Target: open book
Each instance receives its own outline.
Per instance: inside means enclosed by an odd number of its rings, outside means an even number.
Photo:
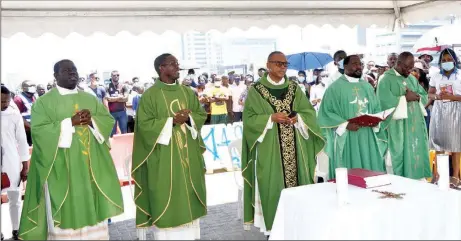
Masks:
[[[367,114],[356,117],[348,120],[351,124],[352,123],[356,124],[360,126],[371,127],[377,126],[380,122],[386,119],[395,109],[396,108],[391,108],[384,111],[374,114]]]

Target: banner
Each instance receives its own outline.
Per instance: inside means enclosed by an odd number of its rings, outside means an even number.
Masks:
[[[205,125],[202,127],[201,134],[203,140],[206,147],[206,152],[204,153],[204,157],[207,168],[207,170],[211,171],[214,169],[225,168],[230,171],[235,167],[241,168],[240,154],[235,153],[235,151],[230,154],[229,151],[229,145],[234,141],[242,139],[243,131],[243,126],[242,122],[238,122],[231,124]]]

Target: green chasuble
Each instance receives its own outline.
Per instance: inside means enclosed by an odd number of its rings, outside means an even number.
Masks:
[[[388,141],[388,150],[390,154],[394,174],[414,179],[428,178],[432,176],[429,159],[428,135],[423,111],[419,102],[407,102],[407,119],[393,120],[391,116],[385,121],[381,130]],[[421,96],[421,103],[427,103],[428,99],[428,95],[421,85],[420,86],[416,78],[411,75],[407,78],[396,74],[396,70],[392,69],[385,73],[378,86],[377,90],[377,94],[383,109],[386,109],[398,106],[400,97],[405,96],[407,88]]]
[[[205,164],[202,154],[206,150],[200,134],[201,129],[207,117],[206,113],[202,107],[193,91],[189,88],[178,84],[169,85],[157,80],[156,83],[143,94],[137,111],[134,137],[132,175],[135,182],[136,227],[146,227],[155,226],[159,228],[170,228],[185,225],[207,214],[205,175]],[[170,129],[167,125],[169,118],[173,118],[176,112],[182,109],[192,110],[190,124],[175,125]],[[169,133],[161,133],[165,126],[166,131],[173,131],[167,146],[159,143],[162,136]],[[189,128],[193,128],[198,132],[195,137]]]
[[[329,178],[335,178],[335,170],[337,167],[354,168],[361,168],[376,171],[385,171],[384,156],[385,146],[378,138],[373,128],[367,127],[362,127],[357,131],[346,131],[340,136],[337,131],[338,127],[352,118],[366,114],[375,114],[381,111],[378,100],[371,85],[367,82],[361,79],[356,83],[352,83],[343,75],[330,85],[325,92],[318,114],[318,121],[325,134],[327,141],[326,153],[329,158]]]
[[[109,138],[114,124],[114,120],[105,107],[91,94],[79,91],[75,94],[61,95],[58,90],[54,88],[35,102],[32,108],[31,117],[32,138],[34,143],[20,226],[20,238],[26,240],[46,240],[48,233],[44,188],[47,183],[50,196],[51,208],[55,227],[63,229],[79,229],[89,226],[93,226],[109,218],[123,213],[123,202],[121,190],[113,160],[109,152]],[[84,109],[90,110],[92,119],[100,133],[104,138],[104,142],[100,144],[88,127],[84,126],[75,127],[70,148],[58,148],[61,130],[61,121],[67,118],[71,118],[76,112]]]
[[[314,175],[316,164],[316,155],[324,148],[324,140],[316,120],[316,112],[297,83],[286,79],[282,85],[276,86],[269,83],[266,75],[250,88],[245,103],[243,118],[242,163],[242,173],[244,180],[244,222],[248,224],[254,222],[255,206],[255,193],[256,175],[266,229],[270,231],[272,227],[279,199],[283,189],[314,183]],[[303,137],[298,129],[291,125],[273,123],[272,129],[267,129],[263,141],[258,140],[264,132],[271,115],[277,112],[289,113],[296,112],[306,125],[309,136],[307,140]]]

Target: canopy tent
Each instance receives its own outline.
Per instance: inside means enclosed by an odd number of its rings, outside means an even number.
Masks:
[[[413,52],[423,52],[424,48],[431,47],[457,45],[461,44],[461,22],[459,23],[441,26],[430,30],[424,34],[421,38],[418,39],[413,47]]]
[[[95,32],[104,32],[110,35],[126,30],[136,35],[146,31],[161,33],[168,30],[183,32],[191,30],[206,31],[213,29],[220,31],[225,31],[231,28],[247,29],[251,27],[266,28],[272,25],[283,27],[294,24],[303,27],[309,24],[320,25],[329,24],[335,26],[343,24],[349,26],[362,25],[367,27],[372,25],[393,27],[395,23],[404,24],[452,14],[461,14],[461,1],[439,1],[435,0],[415,1],[400,0],[386,1],[240,1],[226,1],[222,0],[206,1],[56,1],[36,1],[2,0],[2,37],[8,37],[19,32],[23,32],[30,37],[39,36],[47,32],[53,33],[59,36],[66,36],[70,33],[75,32],[84,35],[89,35]]]

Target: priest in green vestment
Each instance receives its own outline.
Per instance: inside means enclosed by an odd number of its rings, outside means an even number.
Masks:
[[[385,172],[384,158],[384,147],[382,142],[378,138],[377,133],[379,130],[379,126],[373,127],[362,127],[348,121],[349,119],[367,114],[375,114],[381,111],[380,105],[373,88],[369,83],[361,78],[362,74],[362,66],[360,57],[356,55],[349,55],[344,60],[345,73],[326,90],[318,115],[318,121],[325,134],[327,141],[326,153],[329,158],[329,178],[335,178],[335,169],[339,167],[350,168],[358,168]]]
[[[179,65],[177,60],[172,54],[163,54],[155,59],[154,66],[160,78],[154,85],[144,92],[137,111],[133,148],[132,176],[135,183],[136,224],[138,228],[144,228],[153,227],[155,239],[162,240],[184,239],[189,240],[200,238],[200,232],[199,219],[207,214],[205,175],[205,165],[203,155],[205,148],[200,132],[207,116],[197,97],[190,88],[177,83],[179,76]]]
[[[386,164],[393,174],[414,179],[420,179],[432,177],[429,159],[428,135],[424,117],[427,115],[424,106],[428,99],[428,94],[415,78],[410,74],[414,65],[414,56],[408,52],[403,52],[398,57],[397,62],[395,67],[385,72],[381,80],[378,85],[377,92],[382,108],[396,108],[394,114],[383,123],[382,130],[387,140],[388,152],[386,156]]]
[[[316,155],[324,148],[324,141],[319,127],[316,120],[316,112],[299,86],[296,82],[288,80],[285,75],[288,65],[285,55],[280,52],[274,52],[269,55],[267,62],[269,73],[265,75],[249,89],[243,113],[242,167],[242,173],[244,180],[244,217],[245,227],[251,224],[261,229],[266,235],[270,234],[282,189],[295,187],[314,183],[314,175],[316,164]]]
[[[79,78],[77,70],[73,62],[69,60],[61,60],[54,67],[54,75],[58,86],[39,98],[32,107],[31,123],[32,137],[34,143],[20,226],[20,239],[28,240],[67,239],[79,240],[94,239],[109,239],[107,219],[123,213],[123,203],[121,190],[113,160],[109,152],[109,138],[114,122],[108,111],[93,95],[76,89]]]

